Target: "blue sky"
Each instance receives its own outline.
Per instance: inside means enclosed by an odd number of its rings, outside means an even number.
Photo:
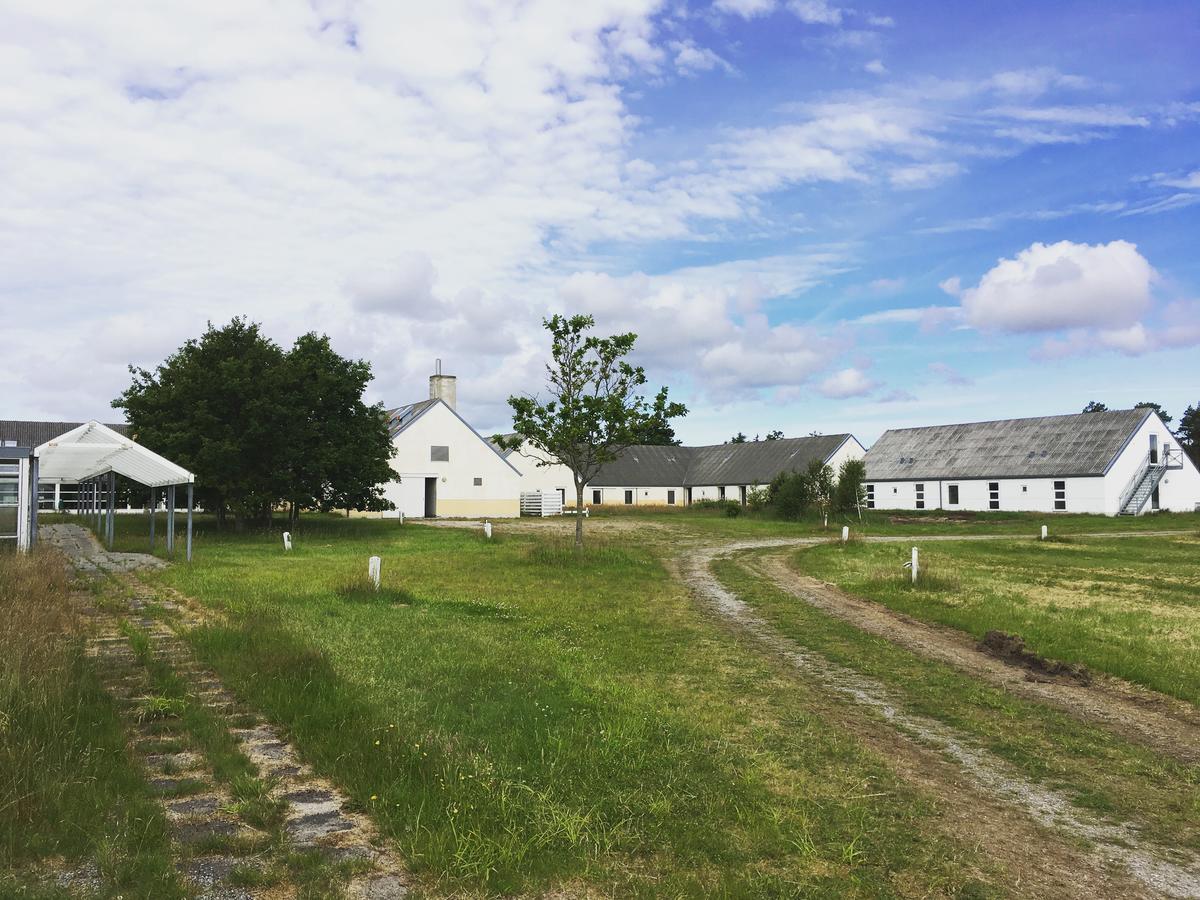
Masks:
[[[538,323],[548,312],[592,311],[601,330],[639,332],[639,361],[693,410],[677,430],[689,442],[719,441],[734,433],[853,431],[868,443],[887,427],[1075,411],[1094,398],[1115,406],[1156,399],[1176,415],[1200,398],[1200,7],[1193,3],[882,3],[839,6],[830,0],[734,0],[680,5],[638,1],[416,4],[325,1],[274,5],[13,4],[0,37],[0,166],[7,188],[0,209],[0,282],[9,340],[4,416],[102,419],[127,380],[126,364],[152,365],[209,322],[249,314],[282,343],[311,328],[329,333],[341,352],[370,359],[378,375],[371,397],[393,404],[419,398],[436,356],[458,377],[461,408],[483,431],[505,427],[505,396],[539,389],[546,345]]]

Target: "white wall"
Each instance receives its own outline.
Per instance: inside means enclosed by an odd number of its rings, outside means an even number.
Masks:
[[[627,505],[661,505],[686,506],[686,490],[681,487],[636,487],[632,486],[612,487],[589,487],[585,490],[584,496],[585,506],[596,506],[595,492],[599,490],[601,498],[600,505],[622,506]],[[626,504],[625,499],[626,490],[632,492],[632,504]],[[669,502],[669,492],[674,492],[674,504]]]
[[[1118,513],[1121,496],[1132,478],[1145,465],[1152,435],[1156,437],[1160,455],[1167,445],[1174,451],[1171,459],[1182,461],[1183,469],[1168,470],[1159,486],[1160,510],[1192,512],[1200,502],[1200,473],[1185,453],[1181,453],[1178,441],[1156,413],[1152,413],[1140,427],[1114,462],[1105,476],[1106,512],[1112,516]],[[1148,500],[1142,511],[1143,514],[1151,511],[1151,504]]]
[[[990,511],[990,483],[998,484],[999,511],[1030,511],[1104,514],[1106,510],[1104,479],[1099,477],[1057,479],[1051,478],[988,479],[953,479],[917,481],[884,481],[866,482],[874,486],[874,509],[916,510],[916,484],[924,484],[924,510],[940,509],[948,511]],[[1066,510],[1055,510],[1055,481],[1064,482]],[[953,505],[949,500],[951,485],[958,485],[959,502]]]
[[[439,402],[428,410],[395,438],[396,453],[391,462],[392,467],[401,477],[401,482],[388,484],[384,494],[407,516],[421,517],[425,510],[425,477],[437,478],[437,513],[439,517],[476,516],[514,517],[519,515],[519,495],[522,488],[522,476],[511,466],[484,440],[443,403]],[[430,448],[435,445],[449,447],[449,461],[432,461]],[[475,478],[483,480],[481,485],[474,485]]]
[[[548,465],[539,465],[537,461],[551,458],[527,441],[519,450],[508,455],[507,460],[522,473],[521,490],[553,492],[561,489],[564,496],[564,504],[573,507],[577,499],[572,470],[555,460]]]
[[[861,459],[865,457],[866,450],[856,438],[851,435],[831,456],[826,463],[832,468],[836,477],[844,461],[848,459]]]

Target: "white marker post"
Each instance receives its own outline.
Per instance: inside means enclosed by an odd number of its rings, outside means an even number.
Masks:
[[[483,530],[485,538],[489,540],[492,538],[492,523],[485,521],[483,525]]]
[[[402,510],[399,513],[399,524],[402,525],[404,524],[404,514]]]
[[[1043,541],[1047,540],[1048,534],[1048,527],[1042,524],[1041,529],[1040,539]]]
[[[368,572],[368,576],[373,582],[376,591],[380,590],[381,576],[381,559],[377,556],[371,556],[369,559]]]
[[[917,547],[912,547],[911,564],[911,575],[912,583],[916,583],[918,579],[919,563],[919,552]]]
[[[841,540],[843,544],[847,543],[849,538],[849,526],[842,526],[842,535]]]
[[[285,531],[282,535],[283,542],[283,546],[286,551],[292,551],[292,544],[290,532]]]

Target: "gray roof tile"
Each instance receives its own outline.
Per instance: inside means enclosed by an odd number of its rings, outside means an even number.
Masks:
[[[50,440],[77,428],[84,423],[80,422],[53,422],[14,420],[0,420],[0,447],[10,441],[16,441],[15,446],[30,449],[36,448]],[[129,436],[129,427],[124,424],[109,424],[106,426],[123,435]]]
[[[641,445],[629,448],[615,461],[607,465],[588,483],[599,487],[608,486],[665,487],[679,486],[768,484],[780,472],[803,471],[813,459],[827,460],[851,435],[836,434],[798,438],[693,447]]]
[[[889,430],[883,434],[866,455],[868,481],[924,479],[1093,476],[1103,474],[1150,412],[1147,408]]]

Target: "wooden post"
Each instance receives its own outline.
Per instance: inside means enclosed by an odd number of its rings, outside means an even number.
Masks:
[[[186,561],[192,562],[193,526],[193,483],[189,482],[187,486],[187,518],[186,541]]]
[[[174,484],[167,487],[167,527],[166,546],[168,557],[173,558],[174,546],[174,517],[176,497],[176,489]]]

